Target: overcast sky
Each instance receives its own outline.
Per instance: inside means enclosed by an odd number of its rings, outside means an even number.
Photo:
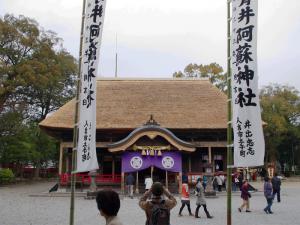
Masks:
[[[172,77],[172,73],[179,70],[183,70],[186,65],[190,63],[206,64],[217,61],[226,70],[226,0],[108,0],[106,10],[99,75],[107,77],[114,77],[114,67],[116,32],[118,37],[118,77]],[[300,0],[258,0],[258,70],[260,87],[271,83],[289,84],[300,90],[300,11]],[[0,13],[1,17],[8,12],[17,15],[21,14],[36,19],[43,28],[55,31],[64,41],[64,46],[73,56],[78,57],[82,4],[82,0],[0,0]]]

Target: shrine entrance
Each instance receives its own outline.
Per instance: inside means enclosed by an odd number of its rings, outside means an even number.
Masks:
[[[158,123],[151,117],[149,121],[143,126],[132,131],[127,137],[120,141],[108,145],[108,151],[113,152],[121,152],[122,158],[121,189],[124,193],[125,183],[125,174],[132,173],[136,178],[136,189],[138,194],[141,184],[143,187],[146,176],[151,177],[154,182],[158,181],[165,185],[168,189],[170,182],[179,193],[181,189],[182,165],[182,151],[189,152],[194,152],[195,148],[194,145],[184,141],[175,136],[170,130],[160,127]]]

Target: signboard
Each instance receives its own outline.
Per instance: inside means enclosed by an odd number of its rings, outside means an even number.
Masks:
[[[232,123],[234,135],[234,165],[237,167],[247,167],[264,165],[264,158],[265,146],[262,127],[261,114],[259,100],[257,65],[257,0],[233,0],[232,3],[232,83],[232,100],[233,110]]]
[[[84,30],[82,50],[81,71],[79,107],[79,124],[77,152],[77,168],[76,172],[83,172],[98,169],[98,164],[97,160],[95,140],[96,130],[96,99],[97,77],[99,58],[100,49],[103,26],[106,1],[104,0],[87,0],[87,4],[84,23]]]

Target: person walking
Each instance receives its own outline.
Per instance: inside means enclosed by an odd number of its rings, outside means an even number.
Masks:
[[[133,191],[135,180],[134,176],[133,176],[131,172],[126,178],[127,192],[130,197],[133,198]]]
[[[238,208],[239,212],[242,212],[243,208],[246,207],[246,212],[251,212],[250,209],[249,202],[249,198],[251,198],[251,194],[249,192],[249,185],[247,180],[245,180],[242,185],[241,188],[241,197],[243,200],[243,204]]]
[[[205,212],[208,219],[209,217],[209,219],[213,218],[208,211],[207,208],[206,202],[204,194],[204,188],[202,184],[202,178],[198,178],[197,180],[196,189],[196,194],[197,198],[196,203],[197,206],[195,212],[195,218],[200,218],[200,216],[198,215],[200,207],[203,206]]]
[[[144,193],[139,202],[139,206],[145,211],[146,215],[146,225],[170,225],[170,210],[176,206],[177,202],[173,195],[166,189],[163,186],[160,182],[155,182],[149,190]],[[148,199],[151,197],[150,201]],[[167,198],[164,197],[166,196]]]
[[[185,179],[183,181],[182,187],[181,198],[181,202],[182,204],[179,212],[179,216],[182,216],[182,211],[185,206],[186,205],[188,209],[189,213],[190,216],[194,216],[193,215],[191,211],[190,202],[190,197],[189,190],[188,181],[189,180]]]
[[[104,217],[106,222],[105,224],[108,225],[123,225],[123,224],[119,219],[117,216],[118,212],[120,208],[120,200],[119,196],[115,191],[111,190],[102,190],[97,193],[97,195],[96,199],[98,210],[100,211],[100,215]]]
[[[277,202],[281,202],[281,198],[280,194],[281,188],[281,179],[279,178],[277,173],[275,173],[274,176],[271,181],[273,189],[273,197],[274,199],[276,194],[277,196]]]
[[[264,195],[267,201],[267,205],[264,209],[265,213],[269,214],[273,214],[272,210],[271,209],[272,204],[273,202],[273,198],[272,189],[273,189],[271,181],[269,177],[265,177],[264,180],[265,181],[264,184]]]

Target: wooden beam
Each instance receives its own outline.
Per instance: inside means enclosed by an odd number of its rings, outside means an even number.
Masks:
[[[218,141],[214,142],[192,142],[192,144],[193,144],[197,147],[227,147],[227,142],[225,141]]]
[[[210,165],[212,162],[212,157],[211,146],[209,146],[208,149],[208,161]]]
[[[107,145],[112,143],[110,142],[96,142],[96,147],[101,148],[107,148]],[[73,148],[73,142],[62,142],[62,146],[64,147]]]

